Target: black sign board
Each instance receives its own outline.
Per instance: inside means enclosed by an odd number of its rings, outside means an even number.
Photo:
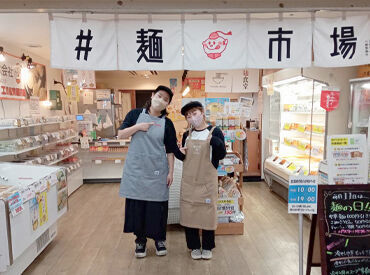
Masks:
[[[322,275],[359,275],[370,274],[370,185],[320,185],[318,192],[318,213],[320,237],[321,257]]]

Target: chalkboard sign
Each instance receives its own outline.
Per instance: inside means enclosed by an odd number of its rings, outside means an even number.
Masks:
[[[320,185],[318,195],[318,211],[320,238],[322,275],[341,275],[352,274],[357,275],[370,274],[370,185]]]

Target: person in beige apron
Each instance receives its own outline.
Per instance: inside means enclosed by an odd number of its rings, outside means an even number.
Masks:
[[[215,246],[215,231],[217,227],[217,209],[218,187],[218,179],[217,168],[220,160],[225,157],[226,152],[223,133],[219,128],[206,125],[203,106],[200,102],[192,101],[183,107],[181,112],[186,118],[191,127],[189,131],[184,134],[181,151],[185,156],[183,163],[183,172],[180,197],[180,224],[185,227],[186,240],[188,248],[192,250],[191,255],[192,259],[212,259],[212,250]],[[199,229],[202,229],[202,243],[200,242]]]

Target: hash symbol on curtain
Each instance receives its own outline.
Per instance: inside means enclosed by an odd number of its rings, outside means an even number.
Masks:
[[[333,40],[334,45],[334,49],[332,53],[329,55],[334,56],[336,56],[341,54],[343,59],[345,59],[350,52],[351,51],[353,52],[349,58],[350,60],[354,56],[356,49],[356,43],[357,39],[354,34],[354,27],[352,26],[344,26],[346,27],[341,27],[341,32],[340,36],[338,33],[338,29],[336,26],[333,31],[334,32],[330,36]],[[339,54],[338,47],[338,37],[340,43],[339,48],[340,52]]]
[[[89,28],[87,35],[84,35],[84,32],[81,28],[80,33],[80,34],[76,36],[76,38],[78,41],[78,45],[75,49],[76,52],[77,50],[77,60],[80,60],[80,55],[82,50],[84,53],[84,60],[87,61],[89,52],[92,51],[92,47],[90,47],[90,43],[93,38],[92,34],[91,36],[91,31]],[[85,41],[85,47],[82,47],[82,42]]]
[[[164,33],[163,32],[163,30],[155,29],[148,29],[146,32],[144,29],[140,29],[140,31],[137,31],[137,39],[139,40],[135,41],[140,45],[137,51],[137,53],[141,53],[138,59],[137,58],[137,63],[138,63],[144,58],[145,61],[148,62],[163,63],[162,41],[162,37],[156,35]],[[149,57],[147,56],[147,52],[149,49]],[[147,34],[152,33],[149,35]]]
[[[289,59],[290,59],[290,50],[291,38],[283,38],[283,35],[286,34],[293,34],[293,32],[292,30],[288,31],[283,31],[283,30],[280,26],[277,31],[268,31],[268,34],[271,35],[277,35],[277,38],[270,38],[269,41],[269,59],[272,59],[273,57],[273,46],[274,42],[277,42],[278,46],[278,61],[281,62],[282,58],[281,59],[282,53],[282,43],[285,42],[286,44],[286,58]]]

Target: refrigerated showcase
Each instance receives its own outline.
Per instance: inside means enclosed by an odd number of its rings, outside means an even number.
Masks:
[[[268,135],[264,138],[269,143],[270,153],[264,163],[264,172],[267,183],[272,187],[273,183],[277,182],[280,196],[286,197],[289,178],[292,175],[317,175],[320,161],[324,158],[326,134],[326,111],[320,107],[321,88],[327,85],[315,80],[301,76],[274,83],[274,94],[270,96],[269,100],[270,104],[269,116],[269,128]]]
[[[369,121],[370,113],[370,78],[361,78],[359,79],[354,79],[350,80],[351,98],[350,112],[349,123],[348,125],[351,130],[351,134],[368,134]]]

